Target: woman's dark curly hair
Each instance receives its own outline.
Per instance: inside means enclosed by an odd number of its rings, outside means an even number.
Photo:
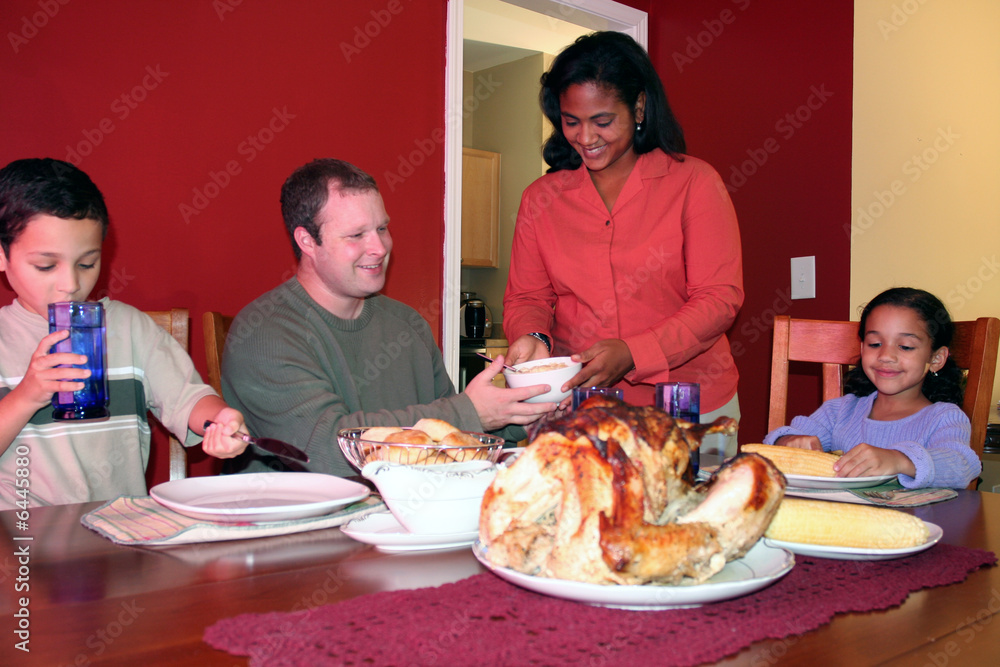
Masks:
[[[869,302],[862,311],[858,330],[859,340],[864,340],[868,315],[878,306],[886,305],[909,308],[915,312],[926,325],[933,351],[951,344],[954,332],[954,325],[946,308],[938,298],[926,291],[908,287],[898,287],[884,291]],[[947,402],[961,405],[964,394],[964,375],[950,356],[942,368],[935,373],[930,373],[925,376],[922,386],[922,392],[931,402]],[[867,396],[877,389],[859,364],[848,373],[845,379],[845,393]]]
[[[582,36],[558,55],[547,72],[541,78],[540,102],[543,111],[555,130],[543,146],[543,157],[550,166],[549,172],[577,169],[582,163],[579,155],[566,139],[562,130],[560,95],[573,85],[591,83],[613,92],[630,110],[634,110],[640,93],[645,93],[644,118],[641,129],[634,134],[634,151],[639,155],[659,148],[680,161],[686,148],[683,132],[668,103],[662,83],[645,50],[627,34],[611,31],[601,31]]]

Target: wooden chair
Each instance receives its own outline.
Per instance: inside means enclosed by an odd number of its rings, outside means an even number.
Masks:
[[[822,401],[842,396],[844,366],[857,364],[861,355],[857,322],[792,319],[787,316],[775,317],[768,426],[768,432],[787,424],[788,367],[790,361],[822,363]],[[949,351],[957,366],[967,372],[965,393],[962,408],[971,421],[971,448],[982,458],[991,404],[1000,335],[1000,318],[983,317],[973,321],[955,322],[955,334]],[[970,486],[973,490],[978,482],[974,481]]]
[[[189,310],[184,308],[176,308],[166,311],[146,311],[147,315],[177,341],[185,351],[189,352]],[[185,447],[171,434],[169,440],[169,477],[171,481],[185,478],[187,474],[187,457]]]
[[[203,324],[206,356],[208,372],[208,382],[221,395],[221,363],[226,337],[233,320],[233,316],[223,316],[220,312],[208,311],[203,314]]]

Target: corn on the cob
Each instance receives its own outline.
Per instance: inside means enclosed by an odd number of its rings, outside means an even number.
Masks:
[[[833,464],[839,459],[838,455],[820,451],[781,446],[758,444],[746,444],[741,447],[741,452],[753,452],[770,459],[780,471],[785,474],[827,477],[836,477],[833,468]]]
[[[766,537],[783,541],[833,546],[876,549],[906,548],[921,545],[927,541],[929,533],[925,523],[916,517],[893,509],[827,501],[786,497],[782,501],[777,512],[765,533]]]

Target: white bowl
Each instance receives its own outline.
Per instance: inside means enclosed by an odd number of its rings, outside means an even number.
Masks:
[[[483,495],[497,474],[496,465],[489,461],[476,460],[464,462],[438,465],[409,465],[380,461],[365,464],[361,471],[362,476],[374,483],[390,511],[409,532],[416,534],[445,534],[477,531]]]
[[[508,387],[518,388],[547,383],[550,387],[550,392],[528,399],[524,402],[536,403],[541,402],[560,402],[571,395],[571,391],[567,392],[561,391],[562,386],[582,369],[582,363],[572,361],[570,357],[554,357],[524,362],[513,367],[522,372],[516,372],[505,369],[503,373]],[[564,367],[548,371],[528,372],[523,372],[524,370],[553,363],[563,363]]]

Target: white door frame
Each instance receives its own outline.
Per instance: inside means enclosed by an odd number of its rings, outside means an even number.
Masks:
[[[445,137],[444,266],[441,302],[442,346],[445,366],[457,387],[460,333],[459,328],[459,305],[461,274],[461,215],[462,135],[463,107],[462,91],[463,71],[463,0],[448,0],[446,59]],[[618,30],[627,33],[646,49],[648,42],[648,18],[646,13],[610,0],[501,0],[511,4],[592,29]]]

